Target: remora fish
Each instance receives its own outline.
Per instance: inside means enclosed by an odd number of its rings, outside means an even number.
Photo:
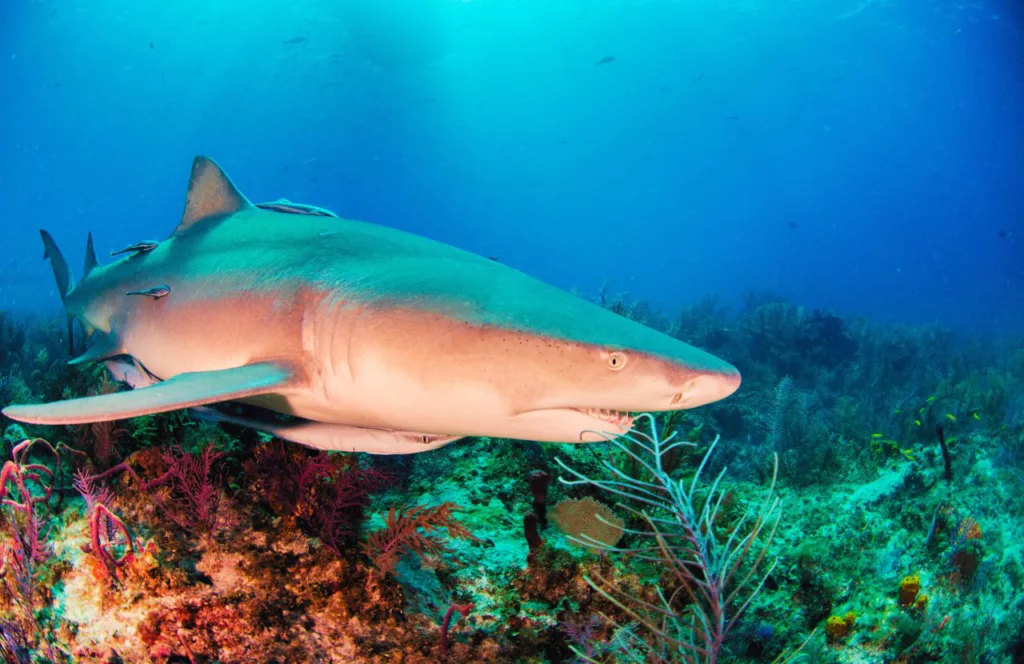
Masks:
[[[101,267],[87,250],[86,273],[76,285],[49,234],[43,234],[68,313],[81,321],[91,338],[90,348],[70,362],[104,361],[138,387],[130,391],[36,405],[11,405],[2,411],[13,420],[50,425],[107,421],[234,400],[295,417],[248,420],[222,414],[219,419],[245,424],[312,447],[381,453],[410,453],[431,449],[468,435],[571,443],[603,440],[599,432],[620,436],[632,426],[631,412],[687,409],[729,396],[741,383],[737,369],[716,357],[541,282],[503,264],[435,241],[370,223],[305,212],[314,208],[298,205],[294,214],[276,203],[264,208],[248,202],[214,161],[198,156],[193,164],[183,217],[171,236],[150,249]],[[169,289],[165,298],[125,296],[156,285]]]

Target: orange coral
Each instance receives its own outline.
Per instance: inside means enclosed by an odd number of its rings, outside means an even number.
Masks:
[[[901,607],[908,607],[913,604],[920,590],[920,579],[918,575],[905,576],[900,585],[898,602]]]
[[[856,614],[851,611],[842,616],[833,616],[829,617],[826,623],[826,637],[828,643],[836,643],[844,639],[851,633],[856,620]]]

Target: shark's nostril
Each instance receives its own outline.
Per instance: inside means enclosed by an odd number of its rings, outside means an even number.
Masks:
[[[676,393],[673,397],[670,403],[671,406],[675,406],[681,403],[683,397],[683,393]]]

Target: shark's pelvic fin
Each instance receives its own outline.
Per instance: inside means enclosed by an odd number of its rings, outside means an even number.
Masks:
[[[294,422],[281,422],[229,415],[209,408],[199,408],[192,411],[199,420],[228,423],[265,432],[282,439],[322,450],[328,450],[377,454],[410,454],[434,450],[461,438],[463,436],[429,434],[359,427],[350,425],[301,420]]]
[[[253,206],[236,187],[216,162],[204,156],[198,156],[194,159],[188,187],[185,209],[181,220],[172,235],[178,234],[186,230],[196,223],[211,218],[222,218]]]
[[[88,349],[80,355],[76,356],[69,360],[69,365],[74,365],[103,360],[124,353],[120,341],[113,333],[94,332],[90,337],[91,343]]]
[[[42,425],[57,425],[87,423],[118,420],[275,392],[287,384],[293,375],[288,368],[276,363],[257,363],[230,369],[180,374],[168,380],[141,389],[56,402],[48,404],[14,405],[4,409],[2,413],[13,420]]]
[[[91,271],[99,265],[95,251],[93,237],[90,231],[87,237],[87,242],[85,254],[85,262],[83,274],[83,280],[88,276]]]
[[[114,380],[124,383],[133,388],[140,389],[161,382],[158,378],[154,376],[134,358],[130,356],[123,355],[105,359],[104,363]]]

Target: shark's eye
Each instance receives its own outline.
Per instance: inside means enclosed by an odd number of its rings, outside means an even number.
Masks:
[[[622,370],[626,365],[627,359],[625,354],[616,351],[609,354],[606,359],[607,366],[614,371]]]

